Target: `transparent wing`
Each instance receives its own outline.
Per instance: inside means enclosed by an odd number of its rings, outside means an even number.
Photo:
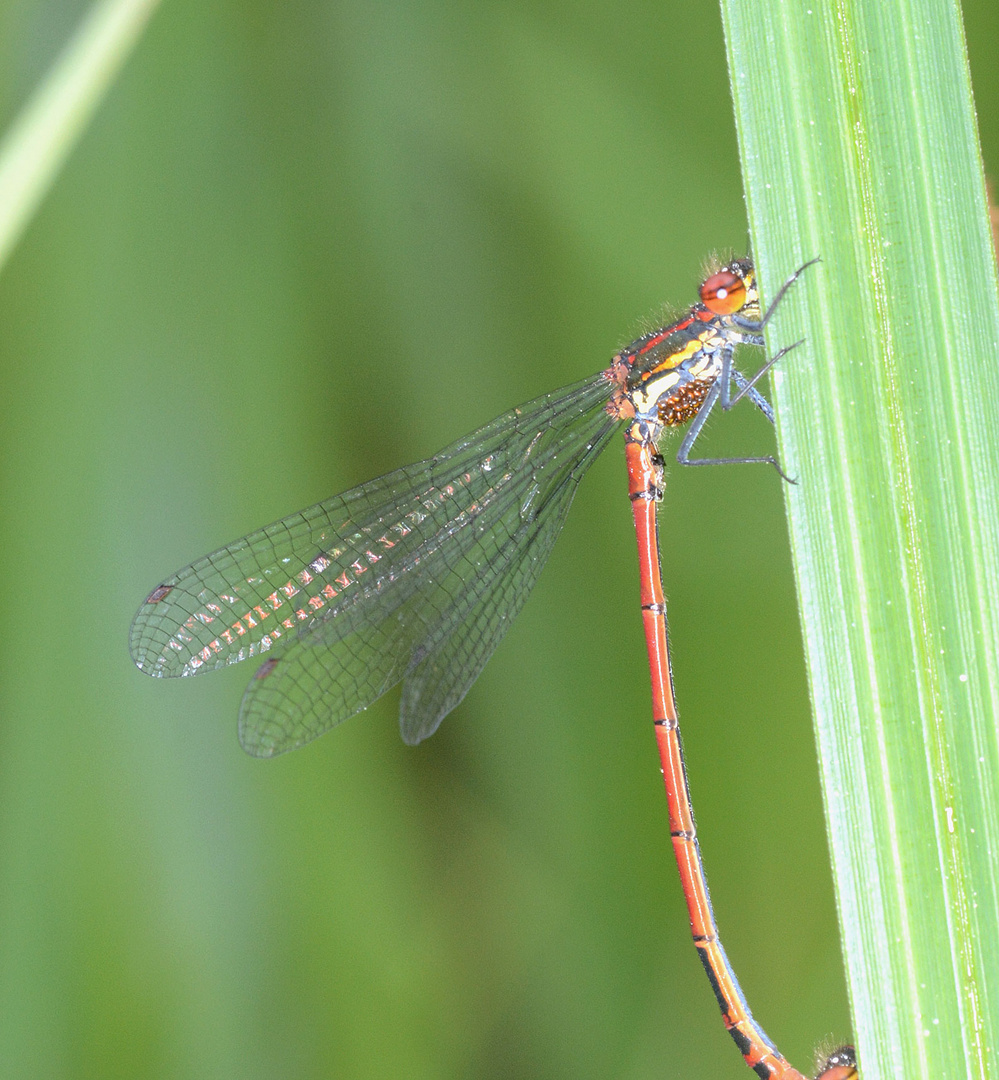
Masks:
[[[401,723],[404,740],[415,743],[435,730],[443,716],[461,700],[527,597],[551,549],[580,478],[606,441],[616,424],[599,413],[561,431],[558,453],[541,453],[469,529],[446,545],[446,559],[434,560],[434,570],[411,574],[405,585],[375,595],[334,617],[304,628],[282,655],[268,658],[246,690],[240,710],[240,740],[245,749],[256,756],[271,756],[305,744],[367,706],[412,671],[416,688],[425,682],[428,692],[417,707],[403,708]],[[427,681],[431,666],[445,658],[461,665],[432,687]],[[463,650],[455,640],[472,633]]]
[[[600,375],[511,411],[426,461],[389,474],[264,528],[194,563],[154,589],[132,622],[131,649],[137,666],[155,676],[187,676],[266,653],[267,658],[245,695],[241,716],[242,737],[250,752],[268,754],[303,743],[375,699],[404,675],[420,642],[455,616],[484,567],[504,545],[531,542],[519,526],[536,517],[598,442],[602,446],[614,424],[604,412],[609,386]]]
[[[239,738],[244,749],[253,756],[268,757],[302,746],[366,707],[403,678],[421,624],[418,598],[413,597],[396,612],[396,617],[356,630],[329,644],[313,638],[297,638],[279,655],[273,655],[262,663],[244,692],[239,715]]]
[[[574,496],[577,477],[563,484],[535,520],[522,523],[521,534],[500,550],[462,603],[436,634],[429,635],[412,657],[404,682],[400,712],[400,727],[404,741],[413,745],[432,735],[446,715],[462,701],[526,600],[552,550]]]

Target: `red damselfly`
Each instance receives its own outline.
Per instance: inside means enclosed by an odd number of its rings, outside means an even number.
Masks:
[[[624,425],[630,493],[639,548],[641,599],[652,681],[654,717],[667,794],[671,833],[696,947],[711,981],[726,1024],[747,1062],[762,1077],[800,1079],[753,1019],[718,938],[694,826],[672,685],[657,530],[663,468],[657,445],[665,428],[690,423],[676,458],[683,465],[767,462],[786,478],[775,456],[692,459],[691,449],[716,403],[726,410],[747,396],[772,423],[773,412],[755,384],[793,345],[779,351],[749,380],[733,364],[738,344],[764,345],[763,330],[787,290],[810,262],[788,278],[764,314],[752,262],[733,259],[703,281],[699,301],[681,319],[639,338],[616,355],[607,369],[588,379],[519,407],[454,443],[432,458],[388,474],[261,529],[195,562],[154,588],[132,622],[130,642],[134,663],[152,676],[190,676],[257,656],[263,660],[242,697],[239,736],[248,753],[267,757],[301,746],[364,708],[401,681],[401,737],[412,745],[429,736],[465,696],[532,589],[565,519],[578,482],[617,428]],[[846,1057],[823,1068],[826,1080],[843,1080]]]

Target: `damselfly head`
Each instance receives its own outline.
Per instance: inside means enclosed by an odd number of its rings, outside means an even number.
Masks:
[[[733,260],[706,278],[699,291],[700,299],[709,312],[719,315],[729,315],[743,311],[748,307],[758,307],[759,299],[755,278],[755,272],[750,259]]]
[[[816,1075],[816,1080],[858,1080],[859,1074],[854,1046],[847,1045],[841,1047],[825,1058]]]

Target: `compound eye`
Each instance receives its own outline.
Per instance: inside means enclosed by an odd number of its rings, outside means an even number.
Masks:
[[[709,311],[715,314],[724,315],[735,313],[746,304],[746,289],[745,280],[729,269],[723,269],[709,277],[702,285],[699,292],[701,301]]]

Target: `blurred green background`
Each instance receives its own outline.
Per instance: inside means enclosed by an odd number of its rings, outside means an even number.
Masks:
[[[513,405],[597,370],[663,301],[691,302],[707,252],[746,249],[746,228],[719,17],[714,5],[642,0],[575,2],[166,0],[0,281],[0,590],[0,1060],[7,1077],[313,1078],[745,1077],[691,945],[668,837],[654,741],[621,442],[616,439],[588,477],[537,591],[468,698],[427,744],[408,750],[398,738],[396,691],[331,736],[274,762],[252,761],[237,746],[234,717],[250,668],[170,684],[147,679],[131,666],[126,636],[133,610],[162,576],[241,533],[435,449]],[[672,470],[661,516],[677,680],[695,805],[719,923],[754,1012],[790,1058],[807,1068],[819,1041],[850,1036],[779,483],[768,469]],[[66,0],[8,0],[0,6],[0,105],[7,124],[75,27],[86,5]],[[999,15],[992,0],[968,0],[965,13],[987,169],[999,176]],[[705,449],[757,452],[772,445],[767,425],[748,407],[713,425]]]

